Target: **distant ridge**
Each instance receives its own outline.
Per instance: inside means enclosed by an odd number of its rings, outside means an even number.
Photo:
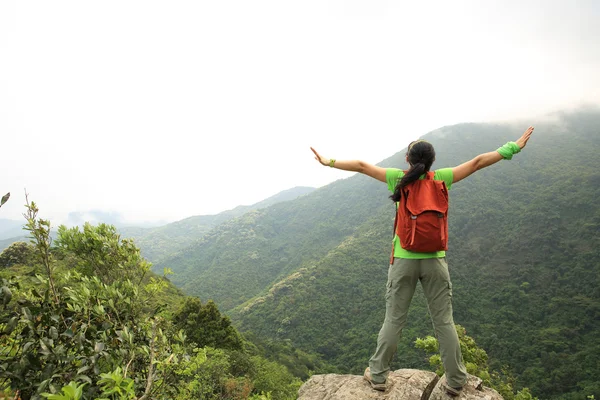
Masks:
[[[24,220],[15,220],[0,218],[0,240],[3,240],[15,237],[23,236],[26,232],[22,228],[25,222]]]
[[[119,229],[122,237],[133,238],[141,250],[143,256],[153,263],[159,263],[163,256],[177,252],[196,242],[206,233],[216,226],[251,211],[266,208],[275,204],[296,199],[312,192],[316,189],[311,187],[298,186],[278,193],[252,205],[241,205],[234,208],[217,214],[193,216],[158,227],[152,228],[129,227]]]
[[[283,191],[251,205],[241,205],[229,210],[213,215],[202,215],[189,217],[172,223],[151,228],[132,226],[117,228],[123,238],[133,238],[140,249],[143,256],[153,263],[159,261],[162,256],[176,252],[193,243],[215,226],[253,210],[263,209],[275,204],[296,199],[301,196],[308,194],[316,189],[312,187],[298,186]],[[12,244],[19,241],[29,241],[27,233],[21,229],[25,222],[0,218],[0,252]]]

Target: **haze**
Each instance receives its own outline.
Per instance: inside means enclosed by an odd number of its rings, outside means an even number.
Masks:
[[[547,112],[587,104],[600,104],[600,3],[592,1],[468,1],[444,2],[330,1],[113,1],[93,2],[71,1],[0,2],[0,69],[1,195],[10,190],[12,197],[1,209],[0,218],[19,219],[23,209],[25,187],[40,207],[42,216],[57,224],[94,210],[133,223],[162,220],[171,221],[195,215],[216,213],[243,204],[252,204],[292,186],[320,186],[351,174],[318,166],[308,147],[313,146],[329,158],[357,158],[376,163],[402,149],[408,142],[436,128],[456,123],[520,119],[532,125]]]

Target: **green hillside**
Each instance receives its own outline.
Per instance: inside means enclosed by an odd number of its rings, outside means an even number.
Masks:
[[[367,181],[362,177],[355,177],[347,181],[339,181],[294,201],[277,204],[268,208],[254,211],[220,225],[201,238],[196,245],[158,263],[159,267],[168,266],[174,270],[173,282],[180,286],[188,293],[213,299],[225,309],[232,308],[258,295],[275,282],[293,272],[306,263],[317,262],[356,230],[357,226],[371,218],[373,209],[384,206],[385,200],[385,188]],[[378,192],[379,196],[371,195]]]
[[[176,252],[193,244],[206,233],[220,224],[254,210],[261,209],[277,203],[292,200],[311,192],[315,189],[308,187],[295,187],[284,191],[252,205],[244,205],[213,215],[206,215],[194,216],[162,226],[153,228],[124,227],[118,229],[124,237],[133,238],[144,256],[153,263],[158,263],[166,255]]]
[[[527,386],[540,398],[585,399],[587,395],[600,393],[600,345],[596,335],[600,326],[600,211],[598,207],[600,172],[600,110],[594,109],[551,115],[544,120],[515,124],[464,124],[442,128],[424,136],[434,144],[438,155],[434,168],[453,166],[516,138],[529,123],[536,125],[535,136],[521,155],[480,172],[453,187],[451,195],[449,264],[454,287],[455,318],[488,352],[493,368],[508,366],[517,379],[517,386]],[[173,283],[204,300],[213,299],[230,314],[239,328],[266,337],[288,339],[299,348],[320,353],[342,370],[360,374],[375,346],[376,335],[383,319],[383,298],[394,209],[383,184],[357,174],[331,184],[297,200],[255,211],[217,226],[193,246],[159,263],[174,269]],[[432,333],[424,301],[419,291],[414,302],[396,366],[426,368],[425,356],[413,348],[414,338]],[[379,165],[403,167],[405,149]]]

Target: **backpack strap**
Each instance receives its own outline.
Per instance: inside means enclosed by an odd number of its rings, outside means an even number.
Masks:
[[[390,265],[394,263],[394,255],[395,251],[394,240],[396,234],[396,230],[398,221],[398,204],[394,202],[395,206],[395,216],[393,232],[392,241],[392,246],[390,258]]]

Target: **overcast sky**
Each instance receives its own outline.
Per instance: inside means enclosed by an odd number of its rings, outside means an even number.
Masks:
[[[0,218],[20,219],[26,189],[41,208],[41,216],[57,224],[66,221],[69,213],[99,210],[132,222],[181,219],[193,215],[216,213],[243,204],[251,204],[292,186],[321,186],[350,174],[318,166],[308,147],[313,145],[328,158],[357,158],[376,163],[404,148],[408,142],[440,126],[462,122],[532,118],[565,107],[588,103],[600,104],[600,1],[386,1],[380,0],[224,1],[21,1],[3,0],[0,4],[0,195],[10,190],[12,198],[0,211]]]

